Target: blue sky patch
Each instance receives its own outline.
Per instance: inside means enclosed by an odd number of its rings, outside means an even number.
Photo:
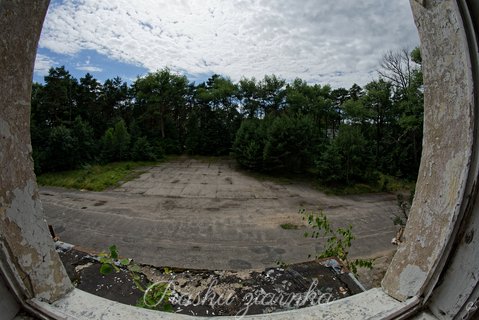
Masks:
[[[103,82],[108,79],[118,76],[128,83],[135,81],[138,76],[142,76],[148,72],[146,68],[127,63],[122,62],[112,59],[93,50],[83,50],[74,55],[66,55],[56,53],[44,48],[39,48],[37,55],[38,62],[38,56],[50,59],[51,65],[54,67],[64,66],[75,78],[80,79],[87,73],[92,74],[98,81]],[[35,72],[33,80],[42,83],[44,82],[44,77],[47,73],[48,69],[40,69]]]

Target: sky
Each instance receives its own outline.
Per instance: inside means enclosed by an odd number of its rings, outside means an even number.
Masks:
[[[101,81],[118,76],[129,82],[134,81],[137,77],[166,67],[199,83],[216,73],[238,81],[243,77],[260,79],[267,74],[275,74],[289,81],[298,77],[310,83],[330,84],[333,88],[342,87],[349,88],[354,83],[363,85],[378,77],[377,70],[382,56],[389,50],[397,50],[404,47],[411,49],[418,45],[419,41],[408,0],[200,0],[52,0],[45,20],[36,58],[34,80],[42,82],[50,67],[64,66],[78,79],[88,72]]]

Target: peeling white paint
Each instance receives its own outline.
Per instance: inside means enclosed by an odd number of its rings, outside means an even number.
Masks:
[[[467,47],[467,38],[463,29],[459,10],[455,1],[428,0],[426,7],[421,6],[415,1],[410,1],[421,40],[421,48],[425,88],[424,132],[423,151],[415,198],[404,233],[405,237],[404,250],[398,250],[382,283],[383,288],[397,299],[403,300],[410,296],[420,296],[433,287],[443,266],[444,257],[449,254],[449,245],[456,228],[455,224],[461,214],[461,203],[469,198],[466,194],[467,179],[470,171],[474,134],[474,122],[471,102],[474,85],[470,74],[471,70]]]
[[[38,298],[42,298],[48,300],[52,299],[50,290],[42,290],[34,284],[40,284],[46,288],[69,287],[69,281],[66,277],[63,281],[55,278],[53,272],[55,268],[52,255],[55,252],[53,242],[49,236],[48,229],[43,217],[43,210],[41,206],[40,200],[35,197],[36,187],[34,180],[28,180],[23,189],[17,188],[13,191],[11,202],[5,213],[6,218],[19,227],[22,240],[18,243],[19,247],[16,249],[20,255],[16,257],[20,267],[31,279]]]
[[[31,253],[24,254],[17,259],[23,271],[33,277],[41,277],[48,279],[51,273],[51,270],[45,270],[45,264],[40,264],[39,261],[43,261],[43,257],[49,258],[51,246],[49,246],[45,237],[46,228],[42,228],[39,223],[38,200],[34,200],[33,196],[35,189],[35,184],[32,180],[28,180],[23,190],[19,188],[13,190],[11,203],[6,212],[6,218],[17,225],[20,229],[22,240],[19,244],[32,252],[36,252],[36,258],[32,257]]]
[[[415,296],[419,288],[426,279],[427,277],[427,272],[422,271],[420,267],[413,265],[409,265],[403,269],[399,277],[399,293],[404,296],[407,297]]]
[[[422,216],[424,217],[423,221],[425,228],[430,228],[433,223],[433,218],[431,213],[425,213],[426,210],[422,210]]]
[[[30,254],[25,254],[20,257],[19,262],[22,266],[31,266],[33,264],[32,255]]]
[[[418,235],[416,238],[417,240],[417,242],[419,242],[422,248],[425,248],[427,244],[427,240],[425,236]]]

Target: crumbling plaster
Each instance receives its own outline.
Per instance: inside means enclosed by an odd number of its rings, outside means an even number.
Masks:
[[[17,288],[28,298],[36,297],[48,301],[54,301],[73,289],[50,238],[39,198],[33,170],[32,150],[30,142],[30,108],[31,82],[38,40],[44,18],[49,2],[45,0],[29,1],[1,1],[0,6],[0,152],[0,247],[3,267],[11,270],[1,270],[16,277]]]
[[[384,290],[392,296],[403,301],[409,297],[425,295],[425,290],[437,281],[436,274],[442,268],[443,256],[447,256],[456,227],[456,222],[461,216],[462,206],[468,198],[466,191],[473,153],[474,133],[474,90],[467,39],[456,1],[431,0],[421,1],[412,0],[411,4],[421,40],[421,51],[423,59],[424,89],[425,102],[423,151],[414,200],[404,234],[405,242],[401,244],[382,283]]]

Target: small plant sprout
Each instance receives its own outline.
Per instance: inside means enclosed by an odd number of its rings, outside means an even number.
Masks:
[[[171,291],[169,288],[168,283],[161,283],[142,285],[141,269],[139,265],[135,264],[132,260],[127,258],[119,259],[119,255],[116,245],[109,246],[108,254],[104,252],[99,254],[99,262],[101,263],[100,272],[103,275],[107,275],[113,272],[120,272],[121,268],[126,268],[128,271],[131,278],[137,289],[143,292],[144,296],[138,300],[136,306],[144,308],[171,312],[173,308],[169,301],[171,295]],[[168,268],[164,268],[164,274],[171,274],[171,272]]]
[[[350,225],[346,228],[339,227],[334,230],[329,221],[322,211],[318,213],[312,213],[308,212],[304,209],[300,209],[299,212],[302,216],[303,220],[307,221],[308,225],[311,227],[312,231],[304,233],[304,237],[317,238],[326,238],[326,245],[324,249],[321,253],[316,253],[315,257],[318,259],[333,257],[337,257],[353,274],[357,276],[358,268],[363,268],[372,269],[374,261],[373,259],[359,259],[351,260],[348,258],[349,252],[352,242],[355,238],[352,232],[352,225]]]

